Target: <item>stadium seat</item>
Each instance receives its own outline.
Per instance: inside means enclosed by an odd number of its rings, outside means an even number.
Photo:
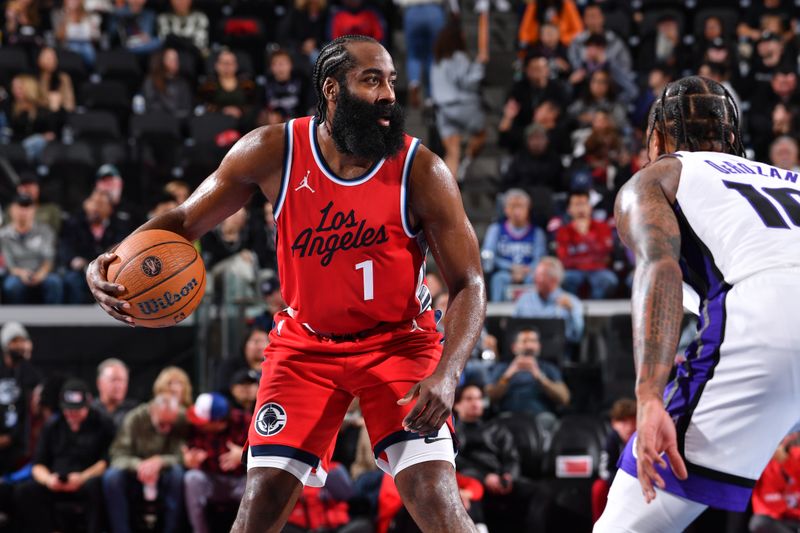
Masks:
[[[130,117],[131,111],[131,101],[130,94],[126,86],[122,83],[118,81],[102,81],[98,83],[87,82],[81,86],[79,102],[84,107],[91,110],[104,110],[113,113],[116,117],[122,131],[125,131],[125,127]]]
[[[604,396],[604,405],[610,405],[616,400],[623,397],[631,397],[634,391],[635,379],[635,369],[633,359],[633,344],[631,320],[630,315],[615,315],[609,318],[606,332],[597,340],[601,341],[605,338],[606,344],[598,353],[602,369]]]
[[[216,147],[216,136],[223,131],[233,129],[237,129],[238,121],[233,117],[220,113],[206,113],[202,115],[193,117],[189,120],[189,126],[190,136],[196,145],[201,146],[212,146]]]
[[[6,160],[8,164],[18,171],[26,169],[30,167],[25,150],[20,143],[12,143],[8,144],[0,144],[0,157]]]
[[[67,120],[67,124],[72,130],[74,139],[79,140],[112,140],[120,138],[120,131],[118,122],[116,116],[108,111],[95,110],[82,113],[75,113],[70,115]]]
[[[103,80],[114,80],[122,82],[128,89],[131,93],[137,91],[140,87],[143,81],[141,69],[137,58],[133,53],[122,49],[114,49],[105,51],[98,52],[95,69]]]
[[[532,415],[516,413],[503,413],[488,423],[499,424],[507,428],[512,434],[520,456],[521,474],[529,479],[539,479],[542,475],[542,464],[545,452],[546,441]]]
[[[56,142],[48,144],[42,154],[42,164],[46,167],[47,171],[41,182],[42,195],[52,198],[59,198],[59,203],[66,212],[71,211],[79,207],[92,188],[97,164],[90,147],[86,142],[79,141],[69,145]]]
[[[30,67],[28,57],[23,49],[15,47],[0,47],[0,83],[7,86],[11,79],[17,74],[30,71]]]
[[[78,53],[65,49],[60,48],[56,50],[59,68],[70,76],[73,86],[78,87],[87,79],[88,75],[85,64],[82,58]]]

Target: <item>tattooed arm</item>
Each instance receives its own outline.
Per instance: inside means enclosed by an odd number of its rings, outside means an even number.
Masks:
[[[670,204],[674,201],[681,165],[677,158],[665,158],[643,169],[623,187],[617,198],[615,215],[620,238],[636,255],[636,269],[633,286],[632,307],[634,355],[637,372],[636,392],[637,400],[637,472],[645,498],[649,503],[655,496],[654,483],[663,489],[664,482],[654,465],[667,466],[660,453],[665,452],[676,475],[682,479],[686,477],[685,465],[678,451],[674,424],[665,409],[662,396],[673,363],[682,319],[682,274],[678,263],[680,251],[680,235],[677,220]]]

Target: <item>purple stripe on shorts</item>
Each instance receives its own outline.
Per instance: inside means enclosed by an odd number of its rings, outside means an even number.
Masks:
[[[669,466],[669,460],[665,455],[666,469],[656,465],[656,469],[665,481],[665,490],[670,493],[715,508],[733,511],[744,511],[747,507],[753,489],[709,478],[690,471],[687,479],[682,481],[676,478]],[[633,455],[632,448],[636,435],[635,433],[628,443],[620,458],[618,465],[622,470],[635,477],[637,476],[636,460]]]

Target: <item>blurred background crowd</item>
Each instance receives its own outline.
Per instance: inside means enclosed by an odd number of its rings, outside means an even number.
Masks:
[[[397,98],[406,111],[407,130],[442,156],[459,183],[467,211],[479,235],[491,307],[484,334],[468,365],[456,402],[461,496],[476,520],[492,531],[586,531],[601,510],[619,451],[635,427],[631,349],[629,317],[620,301],[629,296],[634,263],[614,232],[613,203],[618,189],[648,161],[644,149],[647,112],[669,81],[696,72],[722,83],[739,106],[747,155],[800,174],[799,6],[791,0],[476,0],[232,0],[9,0],[3,3],[0,55],[0,303],[5,304],[90,304],[83,273],[88,263],[144,221],[182,203],[240,137],[254,128],[313,113],[317,102],[309,74],[320,48],[335,37],[355,33],[373,36],[391,51],[398,71]],[[272,314],[283,306],[276,267],[272,207],[265,197],[260,195],[196,243],[211,275],[206,302],[229,311],[215,315],[224,332],[220,353],[208,354],[202,379],[171,367],[153,384],[117,358],[102,361],[93,388],[63,368],[39,373],[30,334],[13,321],[3,327],[0,375],[0,499],[10,528],[29,531],[128,529],[222,531],[240,494],[243,471],[233,459],[241,450]],[[339,437],[336,471],[325,490],[307,489],[289,521],[303,531],[414,531],[390,479],[375,471],[356,404]],[[751,514],[706,513],[697,531],[774,531],[798,525],[795,439],[786,438],[757,493]],[[431,263],[427,280],[436,309],[447,312],[448,291]],[[126,399],[128,372],[145,404]],[[691,340],[693,324],[688,318],[682,347]],[[600,324],[591,310],[610,309]],[[29,510],[35,500],[53,512]]]

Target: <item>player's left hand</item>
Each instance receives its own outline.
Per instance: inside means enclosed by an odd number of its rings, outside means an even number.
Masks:
[[[397,405],[407,405],[417,396],[417,401],[413,408],[403,420],[403,426],[406,431],[419,433],[425,435],[437,433],[451,414],[451,409],[453,404],[456,385],[456,380],[439,376],[434,374],[413,386],[404,397],[397,401]]]
[[[667,466],[662,454],[669,458],[671,469],[677,478],[683,480],[688,476],[685,464],[678,450],[675,426],[671,418],[665,409],[660,396],[651,399],[639,400],[637,411],[638,419],[637,426],[636,449],[637,473],[644,497],[647,503],[651,502],[656,496],[654,484],[664,490],[665,482],[655,467],[656,463],[663,468]]]

